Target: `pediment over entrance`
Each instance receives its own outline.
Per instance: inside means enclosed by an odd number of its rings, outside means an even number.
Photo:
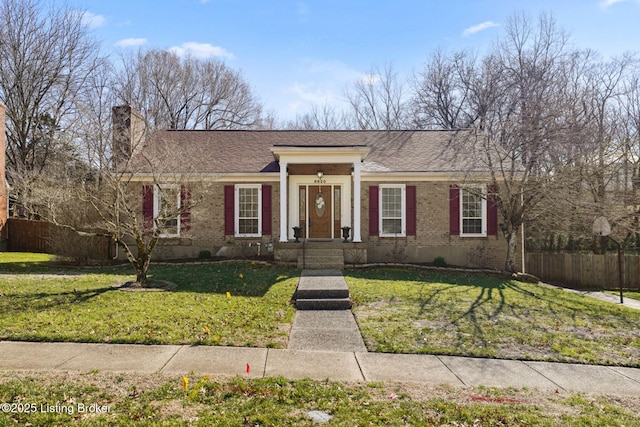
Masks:
[[[370,148],[366,146],[293,146],[287,145],[285,146],[279,145],[271,148],[274,158],[282,164],[297,164],[338,163],[340,164],[361,162],[370,153]]]

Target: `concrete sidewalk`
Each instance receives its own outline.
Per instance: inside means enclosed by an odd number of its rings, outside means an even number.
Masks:
[[[417,382],[435,385],[444,384],[463,386],[528,387],[553,390],[567,390],[626,396],[640,396],[640,369],[572,364],[469,358],[448,356],[396,354],[229,347],[132,345],[123,344],[37,343],[2,341],[0,345],[0,370],[86,371],[92,370],[105,371],[177,374],[216,374],[234,376],[238,375],[253,378],[279,376],[293,378],[329,379],[343,381],[396,381]],[[251,369],[246,373],[247,363]]]

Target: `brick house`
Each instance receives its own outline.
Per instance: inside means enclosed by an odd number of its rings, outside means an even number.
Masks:
[[[204,249],[215,255],[234,256],[273,252],[276,260],[312,263],[313,250],[327,259],[317,267],[342,265],[346,262],[430,262],[441,256],[450,265],[503,269],[507,247],[506,240],[500,235],[497,210],[492,201],[492,188],[487,184],[489,175],[473,157],[460,155],[453,147],[465,146],[475,138],[474,131],[346,131],[162,130],[151,135],[140,150],[129,149],[135,169],[134,183],[141,188],[132,190],[139,195],[140,214],[148,220],[156,216],[163,202],[153,184],[166,179],[168,183],[178,174],[187,178],[176,185],[174,203],[180,203],[187,197],[198,198],[199,203],[172,223],[176,229],[163,237],[154,255],[160,259],[196,257]],[[114,108],[128,125],[134,126],[139,117],[127,106]],[[166,168],[161,172],[150,170],[143,159],[164,157]],[[348,243],[343,243],[343,227],[350,227]],[[295,242],[295,227],[299,227],[299,234],[305,245]],[[117,146],[128,146],[126,141],[115,141]]]

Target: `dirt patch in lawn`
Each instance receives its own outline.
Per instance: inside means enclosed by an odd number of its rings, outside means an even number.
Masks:
[[[141,283],[133,281],[129,281],[122,284],[113,285],[112,288],[116,290],[122,291],[141,292],[155,292],[172,291],[176,289],[177,285],[173,282],[161,280],[153,280],[148,282],[143,286]]]

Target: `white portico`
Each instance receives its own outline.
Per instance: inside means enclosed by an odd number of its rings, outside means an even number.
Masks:
[[[293,238],[293,226],[300,226],[303,237],[336,239],[340,237],[338,230],[346,225],[351,228],[352,242],[361,242],[361,163],[371,150],[366,146],[310,146],[276,145],[270,148],[275,158],[279,162],[280,174],[280,242],[286,242]]]

